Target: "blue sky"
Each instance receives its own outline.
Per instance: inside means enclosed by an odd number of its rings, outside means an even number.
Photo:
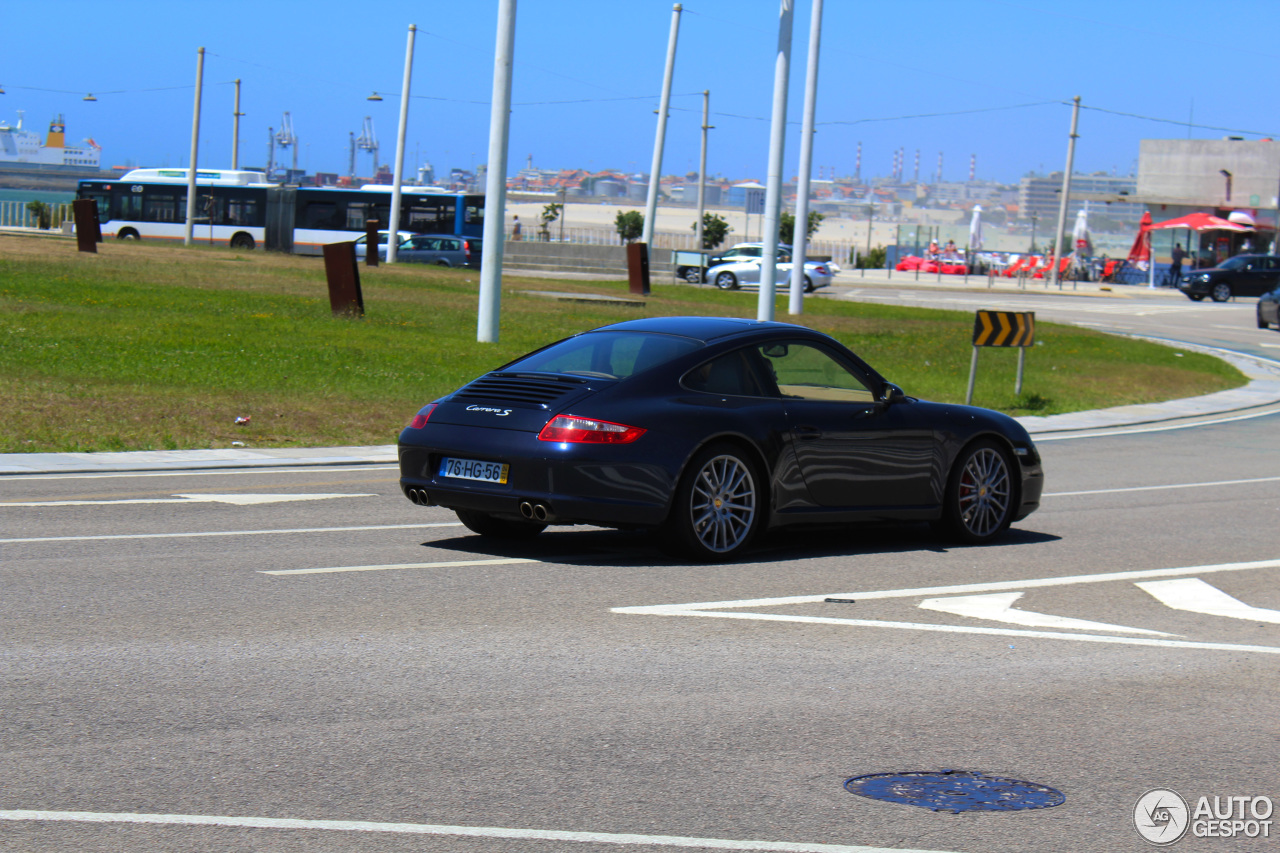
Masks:
[[[1062,169],[1073,95],[1083,99],[1076,169],[1131,174],[1142,138],[1280,135],[1280,47],[1275,43],[1280,7],[1274,0],[1017,2],[1013,0],[825,0],[814,162],[826,174],[852,175],[861,140],[863,177],[888,174],[896,148],[905,148],[908,178],[919,149],[921,179],[931,179],[942,151],[944,179],[964,180],[973,154],[979,179],[1013,182],[1028,172]],[[4,49],[0,53],[0,119],[12,124],[24,109],[28,126],[43,131],[54,114],[65,114],[70,141],[92,136],[104,148],[103,165],[185,165],[189,152],[197,47],[206,47],[200,166],[230,166],[234,78],[242,79],[240,164],[265,165],[268,133],[288,110],[298,139],[298,165],[312,171],[347,172],[349,136],[371,115],[387,164],[393,161],[408,24],[418,25],[405,171],[425,160],[439,173],[485,160],[498,0],[380,0],[376,3],[276,0],[59,2],[55,19],[47,3],[3,0]],[[649,169],[672,9],[671,0],[518,0],[509,175],[532,159],[537,168]],[[779,0],[691,0],[683,6],[663,173],[685,173],[698,168],[702,89],[711,91],[710,174],[763,180],[767,158]],[[812,0],[795,0],[786,176],[796,173]],[[358,173],[370,174],[370,156],[361,153]],[[386,95],[380,104],[366,100],[373,90]]]

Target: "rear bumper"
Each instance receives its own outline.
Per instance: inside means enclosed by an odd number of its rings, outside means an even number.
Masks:
[[[456,509],[465,509],[520,519],[520,504],[527,502],[544,505],[556,523],[587,523],[608,526],[654,526],[665,520],[677,475],[652,459],[653,453],[641,447],[560,444],[538,441],[534,434],[446,425],[433,425],[416,433],[430,433],[430,442],[416,443],[402,435],[398,449],[402,490],[417,489],[420,502]],[[439,476],[441,458],[448,456],[509,464],[508,483],[499,484]]]

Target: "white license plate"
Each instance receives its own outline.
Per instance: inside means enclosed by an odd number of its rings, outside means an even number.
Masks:
[[[442,459],[438,474],[442,477],[458,478],[503,484],[507,483],[509,468],[509,464],[447,457]]]

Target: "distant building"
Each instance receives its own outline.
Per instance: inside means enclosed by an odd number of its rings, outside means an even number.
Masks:
[[[1091,215],[1104,216],[1114,221],[1123,229],[1136,229],[1146,208],[1137,202],[1123,202],[1118,199],[1136,195],[1137,182],[1135,178],[1090,174],[1072,174],[1070,201],[1067,208],[1066,229],[1070,229],[1079,210],[1089,201]],[[1018,197],[1019,217],[1028,221],[1033,215],[1040,223],[1056,223],[1059,210],[1063,176],[1061,171],[1045,177],[1025,177],[1020,181]]]

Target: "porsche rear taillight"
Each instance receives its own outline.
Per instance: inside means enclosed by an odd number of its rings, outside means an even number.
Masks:
[[[625,444],[634,442],[646,432],[644,428],[563,414],[557,416],[547,423],[538,435],[539,440],[564,443],[586,443]]]
[[[427,423],[437,403],[430,403],[418,412],[412,420],[409,426],[413,429],[422,429]]]

